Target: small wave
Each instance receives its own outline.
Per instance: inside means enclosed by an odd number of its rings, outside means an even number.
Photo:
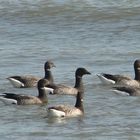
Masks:
[[[21,17],[31,17],[50,16],[61,16],[72,19],[77,20],[91,20],[96,19],[94,20],[106,19],[111,18],[118,19],[129,16],[139,15],[140,11],[140,5],[139,0],[134,0],[133,2],[130,0],[116,0],[118,1],[112,0],[106,1],[100,0],[102,1],[94,0],[67,0],[34,0],[0,0],[0,17],[4,17],[8,16]]]
[[[67,5],[65,6],[82,7],[95,7],[99,8],[110,7],[115,7],[126,8],[139,7],[140,5],[139,0],[116,0],[118,1],[114,0],[107,0],[109,1],[99,0],[101,1],[96,0],[92,1],[94,0],[34,0],[36,1],[32,0],[0,0],[0,8],[3,8],[11,6],[21,7],[19,8],[23,7],[23,8],[27,6],[28,7],[34,8],[43,5],[41,6],[46,5],[50,7],[61,6]]]

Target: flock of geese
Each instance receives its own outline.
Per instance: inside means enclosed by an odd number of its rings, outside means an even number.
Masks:
[[[77,68],[75,72],[75,83],[74,87],[54,83],[53,75],[52,74],[51,69],[55,66],[53,62],[49,60],[44,64],[44,68],[45,74],[43,78],[32,76],[31,75],[25,76],[12,76],[7,78],[10,82],[15,88],[26,88],[37,87],[38,91],[38,96],[24,95],[12,93],[2,93],[0,96],[0,101],[4,102],[5,104],[26,105],[43,104],[47,104],[48,101],[47,94],[53,94],[60,95],[58,94],[65,95],[72,95],[76,96],[76,101],[75,106],[58,105],[47,108],[47,112],[48,116],[53,117],[73,117],[80,116],[84,115],[83,100],[84,90],[84,86],[82,78],[85,74],[86,75],[92,74],[89,71],[82,67]],[[130,79],[132,78],[121,75],[115,75],[103,73],[97,74],[97,75],[103,84],[113,84],[112,88],[115,93],[125,95],[135,96],[139,96],[140,94],[140,60],[136,60],[134,63],[135,78],[134,79]]]

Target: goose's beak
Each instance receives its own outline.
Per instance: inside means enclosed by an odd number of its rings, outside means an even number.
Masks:
[[[87,70],[86,74],[90,74],[90,75],[92,74],[88,71]]]

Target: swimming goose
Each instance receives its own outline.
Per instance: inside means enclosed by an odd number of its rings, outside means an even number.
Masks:
[[[50,84],[46,87],[45,88],[49,91],[50,91],[51,94],[62,94],[73,95],[77,95],[78,91],[83,92],[84,92],[84,87],[82,79],[83,75],[90,74],[92,73],[88,72],[85,68],[77,68],[77,69],[75,73],[75,85],[74,87],[58,84]]]
[[[108,74],[104,73],[98,74],[97,75],[102,82],[102,83],[107,84],[111,84],[124,85],[129,86],[140,87],[140,60],[136,60],[134,63],[135,78],[133,79],[132,79],[129,77],[128,77],[121,75],[116,75]]]
[[[45,92],[44,86],[45,88],[46,84],[47,86],[49,81],[45,79],[40,79],[38,82],[37,87],[38,85],[38,94],[39,92],[38,96],[23,95],[11,93],[4,93],[0,95],[0,101],[4,102],[6,104],[11,104],[22,105],[26,105],[41,104],[46,104],[48,100],[47,99],[46,90]]]
[[[24,76],[12,76],[7,78],[11,83],[14,87],[19,88],[25,88],[34,87],[38,84],[37,83],[41,78],[36,77],[31,75],[26,75]],[[53,78],[52,74],[50,70],[52,67],[56,67],[55,66],[53,62],[49,60],[50,61],[48,61],[44,64],[44,68],[45,74],[44,78],[48,80],[49,81],[51,82],[49,83],[53,83]]]
[[[78,91],[77,95],[76,102],[75,106],[71,107],[73,106],[65,105],[60,105],[49,107],[47,110],[48,117],[75,117],[84,115],[83,100],[83,94],[85,93]]]
[[[118,94],[120,95],[133,96],[140,96],[140,88],[133,87],[123,86],[121,87],[113,87],[113,91]]]

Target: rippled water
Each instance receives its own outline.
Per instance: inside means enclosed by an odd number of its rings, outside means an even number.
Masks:
[[[134,77],[133,64],[134,60],[139,58],[140,54],[140,5],[139,0],[110,0],[106,1],[102,0],[37,0],[0,0],[0,72],[0,92],[12,92],[33,95],[37,95],[37,89],[14,89],[6,79],[6,77],[13,75],[20,75],[31,74],[42,77],[44,76],[43,66],[45,61],[51,59],[57,67],[52,70],[54,77],[56,83],[63,83],[67,85],[74,85],[74,73],[77,67],[85,67],[93,74],[90,76],[86,76],[83,78],[85,86],[85,93],[84,102],[85,114],[84,118],[58,119],[48,119],[46,116],[46,106],[7,106],[0,102],[0,139],[7,140],[15,139],[25,140],[29,139],[40,140],[51,139],[55,140],[72,139],[85,139],[89,140],[94,139],[99,140],[112,139],[110,140],[127,139],[138,140],[140,137],[139,133],[140,129],[139,121],[140,117],[140,97],[124,97],[116,95],[110,91],[108,87],[101,85],[99,80],[95,74],[101,72],[115,73],[129,75]],[[65,103],[74,105],[75,101],[75,97],[65,96],[54,96],[48,95],[49,105],[60,104]]]

